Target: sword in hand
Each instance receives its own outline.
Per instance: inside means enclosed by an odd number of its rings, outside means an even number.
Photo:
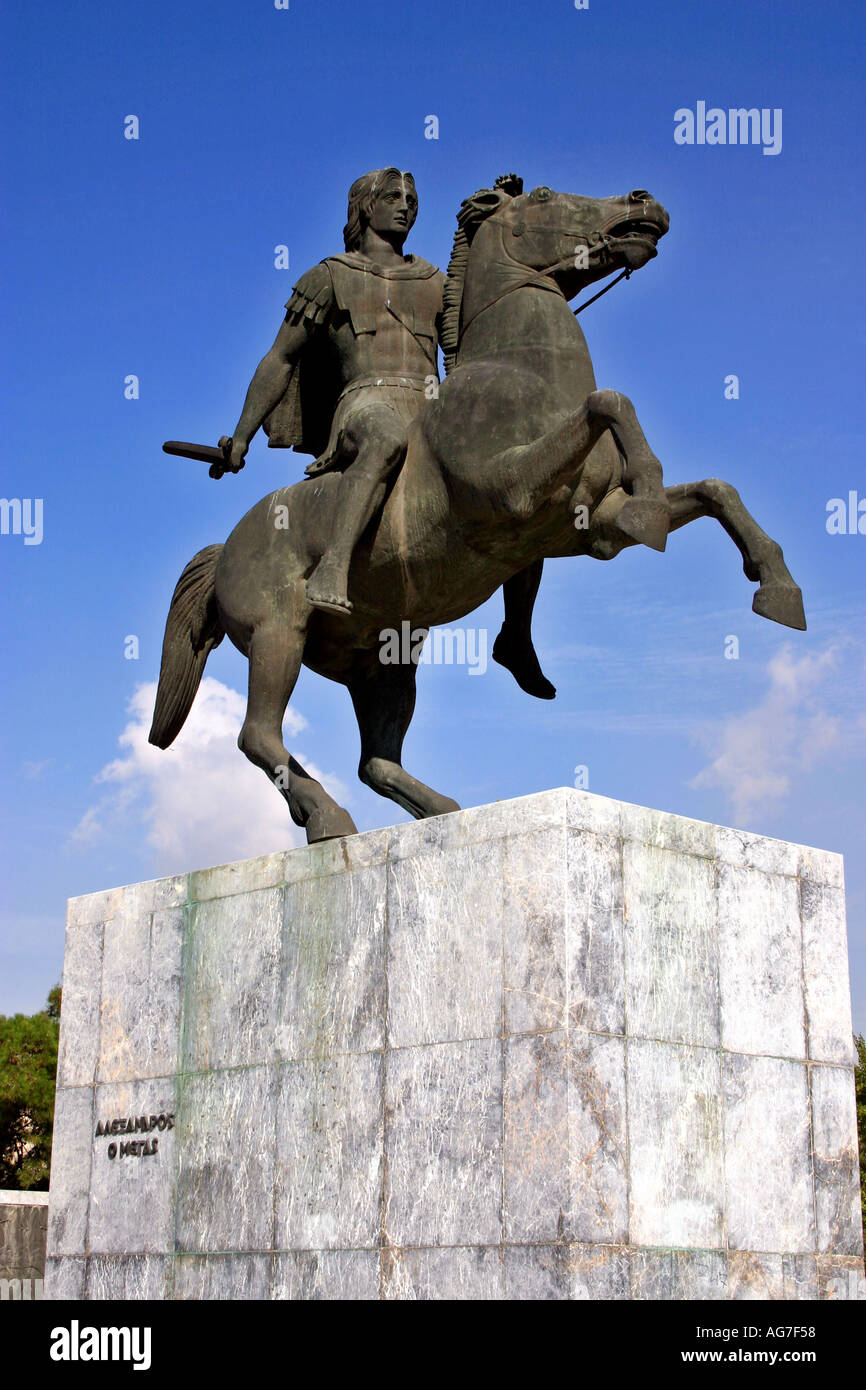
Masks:
[[[242,454],[239,459],[232,460],[233,442],[232,437],[222,436],[217,447],[178,441],[166,441],[162,447],[167,454],[184,457],[210,464],[209,476],[218,480],[227,472],[235,473],[244,467],[244,458]]]

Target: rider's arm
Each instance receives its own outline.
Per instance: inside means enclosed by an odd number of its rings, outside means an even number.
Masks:
[[[247,392],[241,415],[232,437],[231,464],[235,470],[241,467],[250,442],[263,421],[284,395],[297,362],[309,341],[326,322],[333,300],[333,291],[329,271],[323,263],[308,271],[298,282],[286,306],[287,312],[273,345],[257,367]]]
[[[288,316],[280,328],[273,345],[258,365],[247,392],[240,418],[232,436],[234,454],[236,446],[245,454],[252,438],[266,417],[285,393],[294,366],[316,327],[307,320],[291,323]]]

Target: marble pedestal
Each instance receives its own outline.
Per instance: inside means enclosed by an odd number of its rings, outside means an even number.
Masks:
[[[685,1299],[849,1297],[863,1275],[852,1049],[841,857],[563,789],[272,856],[78,898],[69,904],[45,1297],[205,1299]]]

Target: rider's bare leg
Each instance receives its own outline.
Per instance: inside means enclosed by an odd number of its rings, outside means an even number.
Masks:
[[[404,460],[407,443],[405,429],[396,413],[383,404],[374,403],[361,408],[357,414],[348,419],[342,430],[339,448],[348,465],[340,481],[328,547],[307,582],[306,597],[313,606],[332,613],[347,615],[353,610],[347,593],[349,569],[354,547],[384,500],[389,476]]]
[[[510,671],[521,688],[528,693],[542,699],[553,699],[557,691],[543,673],[532,641],[531,626],[533,609],[543,570],[543,560],[539,559],[506,581],[503,587],[505,613],[502,627],[494,643],[492,654],[493,659]]]

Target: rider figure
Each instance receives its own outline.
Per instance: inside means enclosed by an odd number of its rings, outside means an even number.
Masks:
[[[405,459],[408,425],[417,415],[438,378],[437,359],[445,275],[421,257],[403,255],[403,245],[417,217],[418,200],[412,175],[392,167],[368,173],[351,185],[344,237],[345,252],[325,259],[300,278],[286,306],[286,316],[272,347],[255,370],[234,435],[220,441],[226,452],[226,471],[242,469],[251,438],[263,424],[271,444],[317,455],[306,471],[311,478],[331,469],[342,472],[328,546],[307,582],[306,595],[313,607],[344,616],[353,610],[346,588],[353,549],[385,498],[388,480]],[[550,699],[554,691],[541,672],[531,643],[530,620],[538,580],[510,582],[505,586],[507,644],[500,641],[500,659],[529,692]]]

